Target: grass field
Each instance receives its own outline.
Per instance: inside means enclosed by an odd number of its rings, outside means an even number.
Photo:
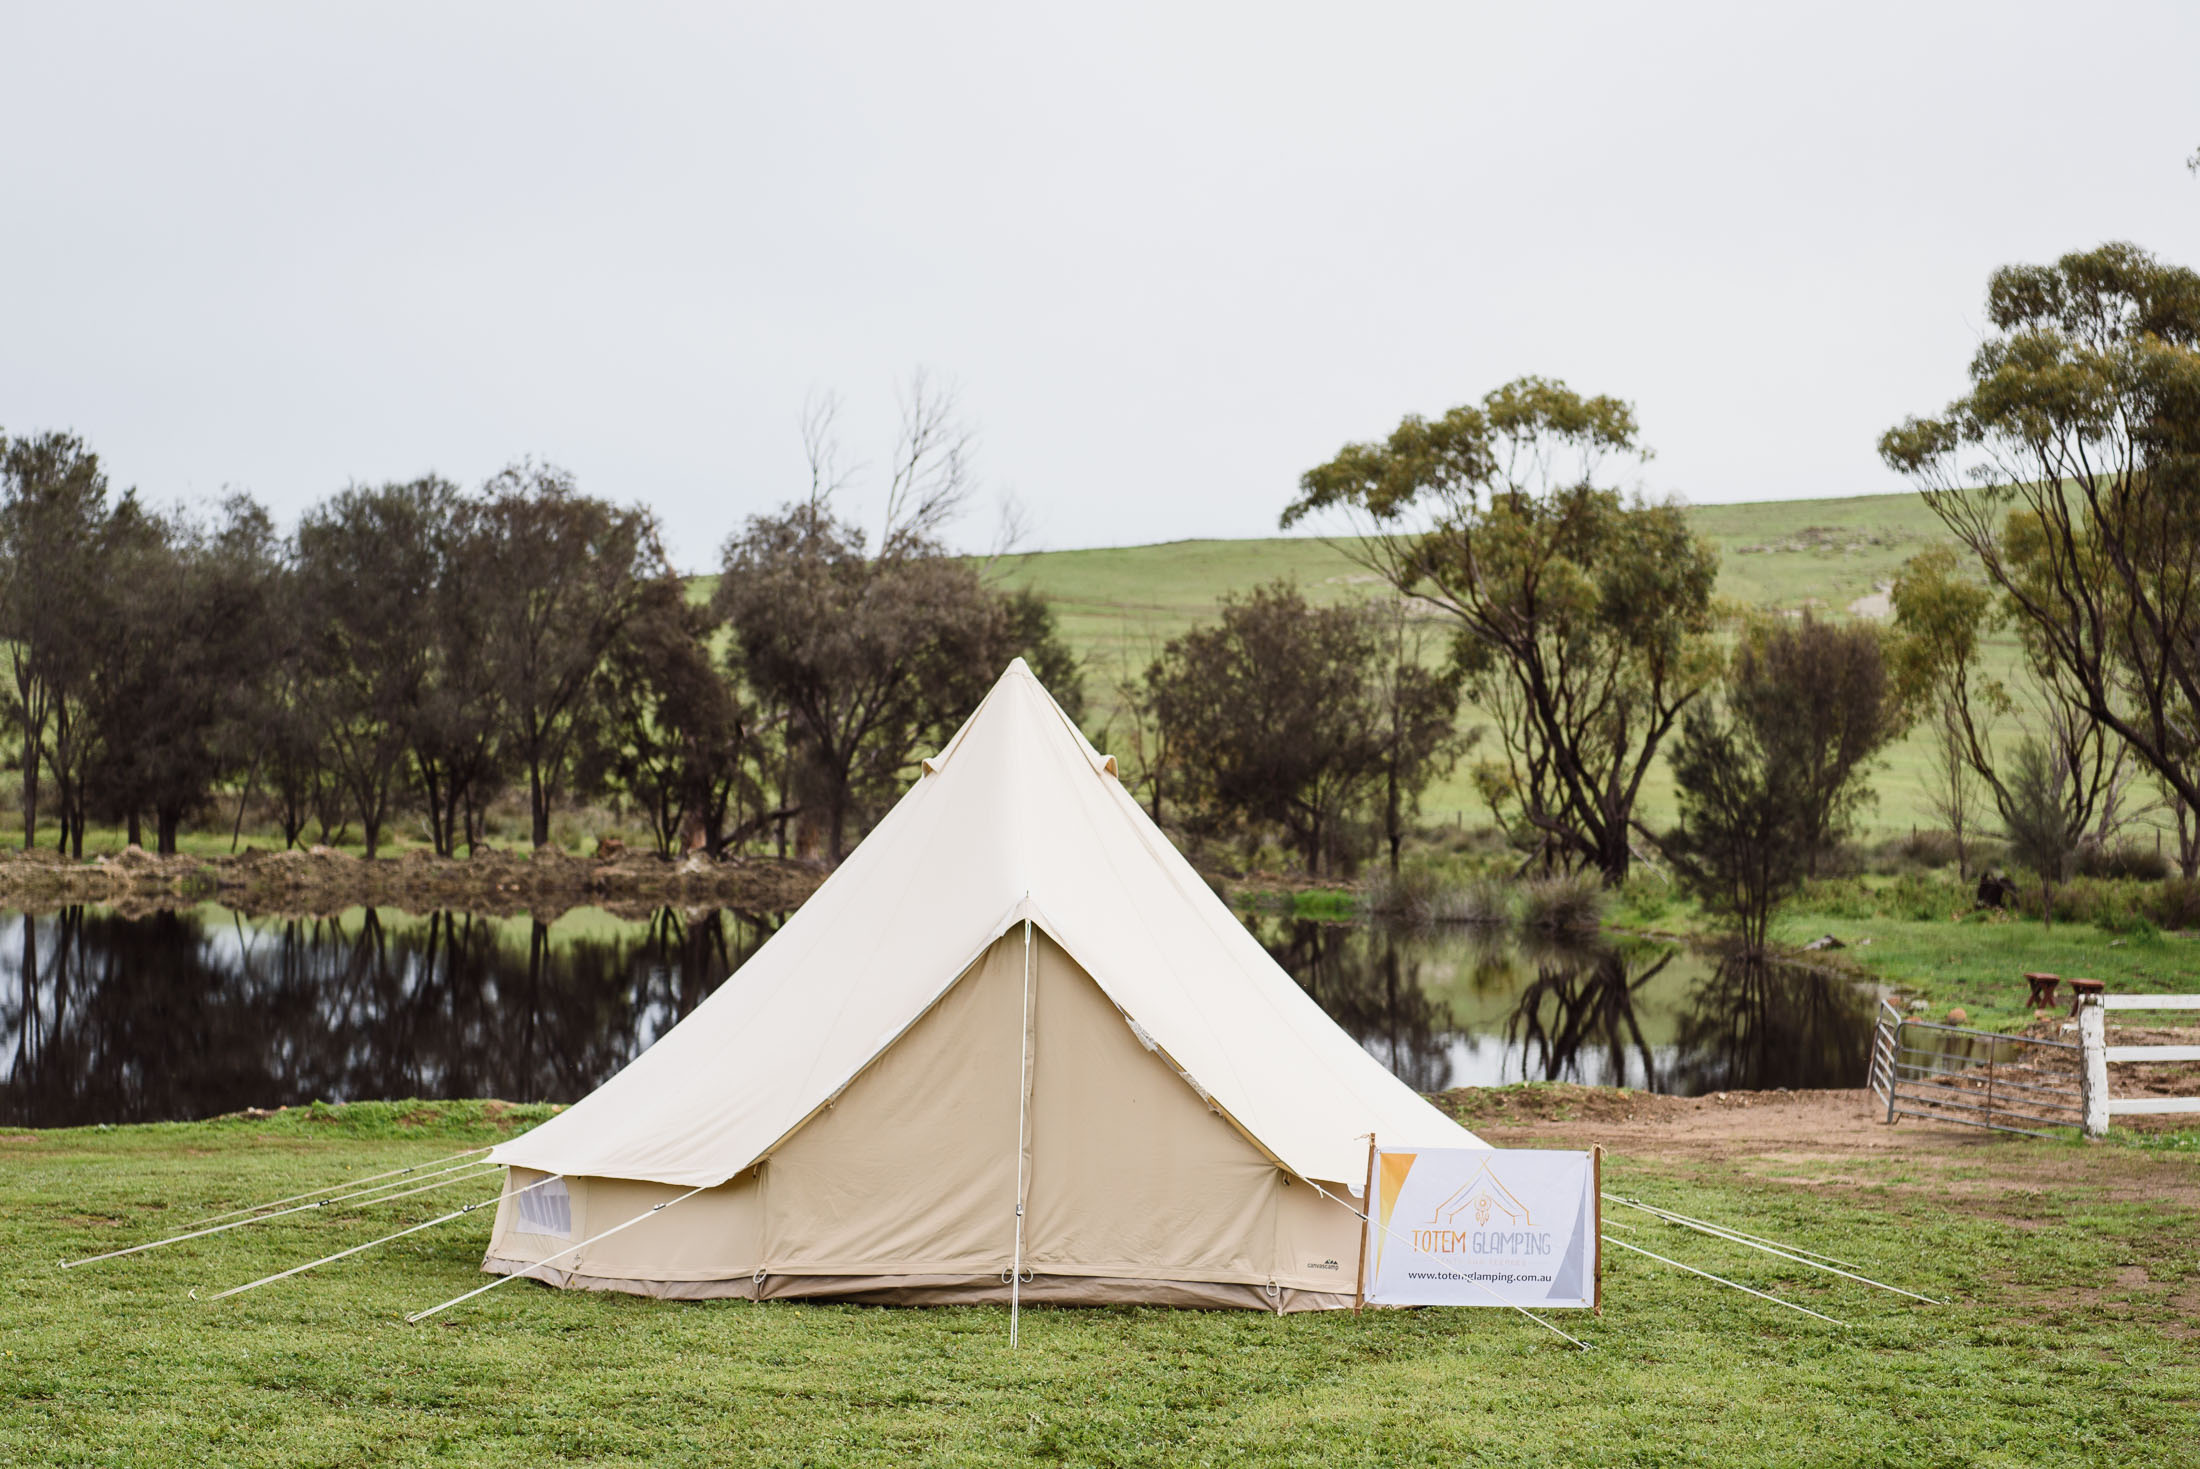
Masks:
[[[1279,578],[1295,580],[1317,603],[1376,594],[1382,585],[1340,545],[1309,537],[1178,542],[1136,547],[1042,553],[1018,558],[1001,573],[1009,584],[1035,587],[1052,599],[1065,634],[1084,661],[1092,724],[1104,723],[1120,706],[1119,689],[1142,674],[1169,638],[1213,615],[1222,598]],[[1882,611],[1868,600],[1885,592],[1906,559],[1948,538],[1940,523],[1914,494],[1692,507],[1688,518],[1721,552],[1718,596],[1741,607],[1814,611],[1837,618]],[[1879,799],[1863,820],[1866,834],[1878,835],[1940,825],[1924,808],[1921,783],[1930,769],[1926,745],[1914,734],[1891,749],[1876,783]],[[1488,818],[1462,773],[1433,788],[1424,807],[1429,818],[1473,825]],[[1660,826],[1672,820],[1672,786],[1661,764],[1645,790],[1645,818]],[[1988,661],[2000,673],[2015,667],[2016,640],[2006,633],[1988,643]]]
[[[415,1221],[474,1195],[460,1188],[342,1218],[319,1212],[64,1274],[56,1260],[154,1237],[206,1213],[491,1141],[542,1114],[471,1104],[365,1104],[246,1121],[15,1134],[0,1138],[0,1252],[10,1284],[0,1351],[0,1461],[27,1464],[848,1464],[2167,1465],[2200,1463],[2191,1133],[2086,1147],[1964,1137],[1947,1146],[1911,1126],[1884,1155],[1815,1156],[1806,1141],[1714,1157],[1623,1139],[1607,1164],[1607,1186],[1825,1250],[1953,1305],[1925,1307],[1700,1239],[1638,1227],[1619,1236],[1784,1295],[1849,1324],[1830,1327],[1612,1250],[1603,1319],[1567,1315],[1585,1354],[1505,1312],[1429,1311],[1287,1317],[1147,1309],[1031,1311],[1011,1353],[1003,1311],[659,1302],[514,1284],[418,1327],[398,1318],[474,1286],[486,1226],[480,1215],[228,1302],[191,1299]]]

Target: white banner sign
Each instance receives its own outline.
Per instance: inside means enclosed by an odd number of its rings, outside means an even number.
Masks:
[[[1594,1307],[1598,1262],[1596,1168],[1589,1152],[1476,1149],[1380,1151],[1376,1160],[1366,1299],[1374,1305]]]

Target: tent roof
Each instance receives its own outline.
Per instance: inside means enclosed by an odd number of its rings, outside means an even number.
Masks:
[[[1097,753],[1019,658],[905,796],[787,924],[688,1017],[585,1100],[493,1153],[493,1161],[566,1174],[651,1180],[680,1186],[719,1185],[751,1166],[830,1100],[934,1004],[993,941],[1027,917],[1051,935],[1093,978],[1141,1037],[1267,1152],[1300,1177],[1360,1186],[1372,1130],[1386,1147],[1482,1145],[1392,1075],[1333,1022],[1273,960],[1117,781],[1112,759]]]

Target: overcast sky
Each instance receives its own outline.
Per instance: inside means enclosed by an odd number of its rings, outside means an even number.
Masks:
[[[2200,5],[2038,5],[1097,5],[64,4],[0,2],[0,431],[69,427],[91,440],[116,480],[161,501],[248,489],[285,518],[343,484],[437,472],[468,484],[529,453],[570,468],[589,491],[656,507],[680,563],[701,569],[742,519],[800,492],[804,398],[837,389],[850,452],[882,470],[892,446],[896,386],[917,365],[958,384],[988,485],[1014,488],[1047,548],[1270,534],[1301,470],[1412,411],[1437,412],[1528,372],[1634,400],[1654,459],[1645,487],[1703,502],[1895,490],[1872,450],[1880,430],[1959,391],[1990,269],[2118,238],[2199,265]],[[877,473],[847,508],[876,519]]]

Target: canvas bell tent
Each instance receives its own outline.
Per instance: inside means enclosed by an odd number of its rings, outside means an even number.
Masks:
[[[484,1269],[563,1285],[673,1297],[830,1298],[922,1304],[1024,1300],[1304,1310],[1353,1305],[1363,1224],[1345,1203],[1363,1190],[1372,1133],[1387,1147],[1483,1146],[1391,1075],[1326,1016],[1273,961],[1118,783],[1112,760],[1096,752],[1019,659],[888,816],[781,931],[691,1015],[594,1094],[491,1156],[509,1169]]]

